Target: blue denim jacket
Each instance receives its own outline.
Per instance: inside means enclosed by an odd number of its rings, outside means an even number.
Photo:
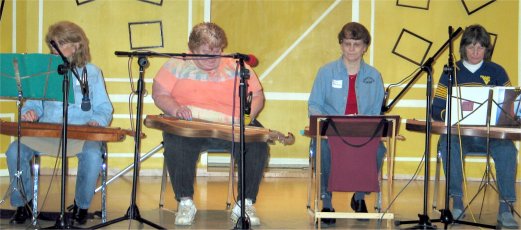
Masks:
[[[99,125],[105,127],[109,125],[112,119],[113,108],[107,93],[103,76],[100,69],[94,65],[90,63],[86,65],[87,69],[88,79],[89,93],[91,105],[91,109],[87,111],[82,111],[81,107],[82,97],[81,88],[76,78],[72,74],[70,78],[70,82],[73,86],[74,92],[74,104],[69,104],[68,109],[68,124],[83,125],[92,120],[97,121]],[[54,123],[61,123],[63,115],[62,102],[58,101],[27,100],[22,109],[22,114],[25,114],[29,110],[34,110],[39,117],[39,122]],[[62,85],[54,86],[54,90],[62,90]],[[82,68],[77,68],[77,72],[82,73]]]
[[[338,60],[329,63],[320,68],[315,79],[308,103],[308,115],[318,115],[322,114],[335,115],[344,115],[346,107],[349,86],[348,71],[341,56]],[[380,115],[384,96],[384,90],[383,81],[380,73],[373,67],[362,61],[355,85],[359,115]]]

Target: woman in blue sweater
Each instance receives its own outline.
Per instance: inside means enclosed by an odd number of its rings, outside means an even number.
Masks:
[[[505,69],[497,64],[489,61],[492,49],[489,33],[481,25],[471,25],[464,30],[460,44],[460,50],[461,60],[456,63],[456,75],[454,81],[454,86],[512,86]],[[518,229],[518,224],[512,214],[511,208],[516,200],[515,183],[517,164],[517,150],[511,140],[490,138],[490,154],[494,160],[495,164],[500,203],[497,218],[499,226]],[[450,176],[449,195],[453,201],[452,214],[455,220],[464,217],[464,210],[462,186],[462,155],[472,152],[487,153],[487,137],[460,136],[453,134],[451,138]],[[446,116],[445,112],[447,95],[448,76],[444,73],[439,80],[432,106],[433,120],[444,121]],[[438,144],[438,151],[441,153],[446,170],[447,146],[447,135],[441,135]]]

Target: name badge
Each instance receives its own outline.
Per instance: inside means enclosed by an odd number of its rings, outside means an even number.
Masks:
[[[332,87],[335,88],[342,88],[342,82],[344,81],[340,80],[333,80],[332,83]]]

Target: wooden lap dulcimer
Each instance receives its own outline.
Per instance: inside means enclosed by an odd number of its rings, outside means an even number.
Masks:
[[[459,132],[464,136],[468,136],[487,137],[501,139],[521,140],[521,127],[490,127],[490,131],[489,133],[486,126],[475,126],[461,125],[458,130],[458,126],[451,126],[451,135],[458,135]],[[411,119],[407,119],[406,124],[406,129],[412,131],[425,132],[426,128],[426,122],[418,120]],[[431,124],[431,129],[432,133],[439,134],[446,134],[447,130],[444,122],[434,121]]]
[[[135,134],[131,130],[127,130],[119,128],[113,128],[78,125],[72,125],[68,124],[67,135],[69,139],[74,139],[94,141],[117,142],[123,141],[127,135],[132,136]],[[61,138],[62,132],[62,124],[46,123],[21,122],[21,136],[43,137],[56,138]],[[18,122],[8,122],[0,119],[0,133],[6,135],[17,136],[18,130]]]
[[[146,127],[157,129],[180,136],[188,137],[211,138],[216,138],[231,141],[234,136],[234,141],[239,142],[239,126],[236,124],[234,135],[232,135],[232,128],[230,124],[217,123],[199,120],[188,121],[162,115],[147,115],[144,122]],[[245,128],[245,142],[272,142],[277,141],[285,145],[289,145],[294,143],[294,138],[293,134],[288,132],[287,136],[277,131],[272,130],[259,127],[247,126]]]

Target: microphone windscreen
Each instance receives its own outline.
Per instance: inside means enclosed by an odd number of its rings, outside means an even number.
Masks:
[[[258,66],[259,62],[257,58],[252,54],[249,54],[248,56],[248,60],[245,62],[252,67],[254,67]]]
[[[83,97],[82,101],[81,106],[82,111],[89,111],[91,109],[91,105],[90,100],[88,97]]]

